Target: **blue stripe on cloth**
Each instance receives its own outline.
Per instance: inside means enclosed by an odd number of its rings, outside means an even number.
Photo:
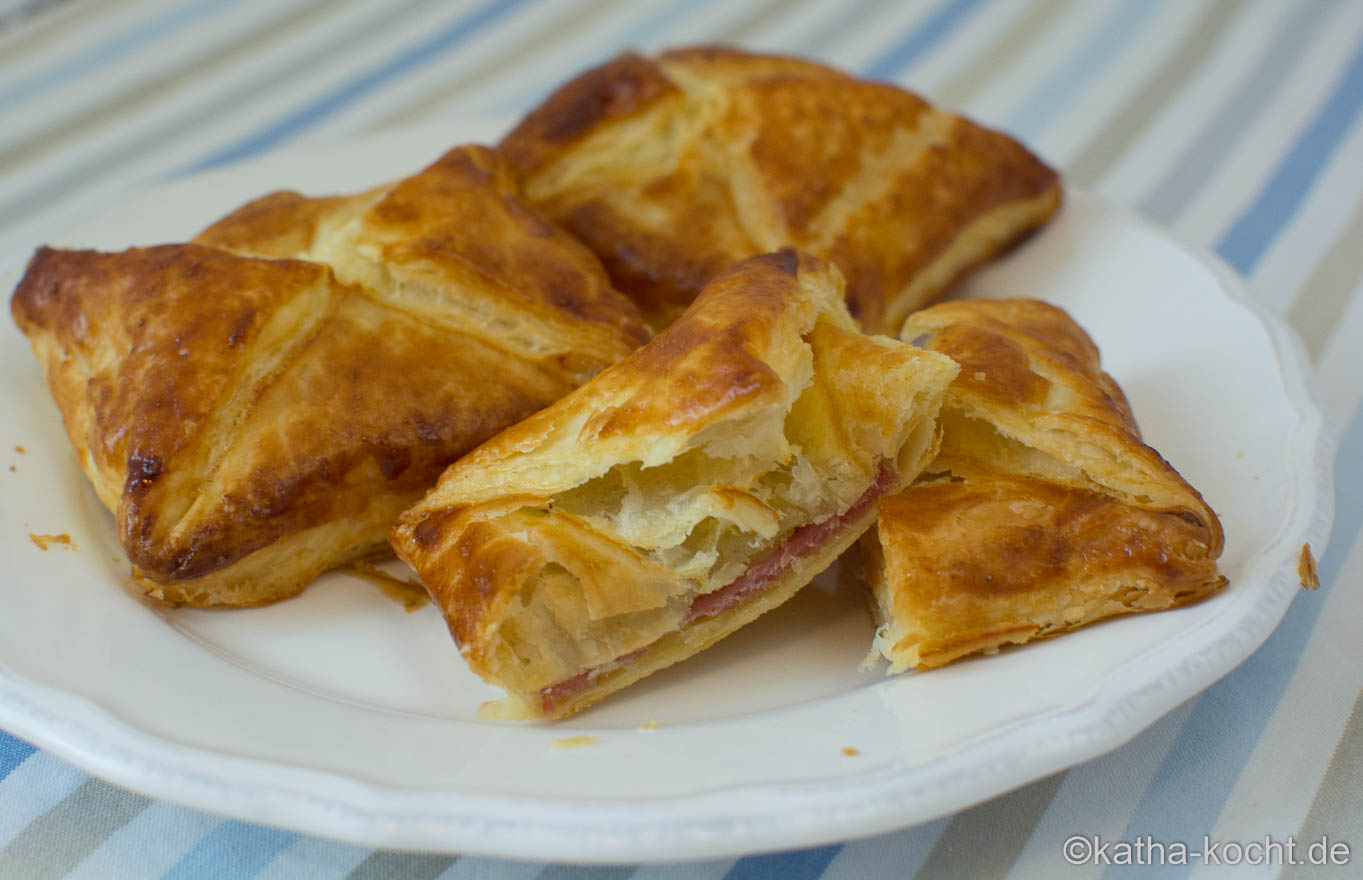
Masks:
[[[1319,563],[1320,590],[1314,593],[1300,592],[1281,623],[1257,653],[1199,697],[1168,753],[1167,758],[1150,781],[1121,838],[1127,840],[1148,835],[1155,840],[1198,841],[1212,829],[1292,677],[1328,596],[1363,525],[1363,494],[1356,490],[1363,482],[1363,409],[1361,405],[1339,447],[1335,475],[1336,515],[1326,552]],[[1187,876],[1187,871],[1171,871],[1160,876]],[[1104,876],[1126,876],[1114,867]],[[1260,723],[1246,723],[1246,718],[1261,719]]]
[[[724,880],[765,880],[769,878],[780,878],[784,880],[814,880],[821,876],[841,849],[842,844],[818,848],[801,850],[741,858],[725,875]]]
[[[300,838],[296,833],[227,819],[194,846],[163,876],[163,880],[194,880],[211,877],[215,880],[247,880],[254,877],[282,851]]]
[[[1071,53],[1008,119],[1004,126],[1024,140],[1035,138],[1116,58],[1124,46],[1144,27],[1163,4],[1148,0],[1125,0],[1103,19],[1077,50]]]
[[[179,4],[166,14],[140,22],[105,38],[74,57],[63,60],[30,75],[0,86],[0,109],[32,99],[44,90],[99,70],[191,23],[206,13],[216,13],[229,10],[232,5],[214,0],[199,0],[199,2]]]
[[[879,56],[863,67],[863,75],[874,78],[891,79],[912,64],[953,31],[986,0],[947,0],[904,37]]]
[[[1363,105],[1363,42],[1362,40],[1327,101],[1298,139],[1250,208],[1243,212],[1217,245],[1217,252],[1241,273],[1248,275],[1308,194]]]
[[[0,729],[0,780],[4,779],[26,759],[36,751],[35,747],[5,732]]]
[[[336,88],[318,97],[285,116],[175,172],[172,176],[197,172],[252,156],[280,143],[328,117],[360,97],[380,87],[393,79],[420,67],[525,4],[529,0],[490,0],[375,67],[361,72]]]
[[[186,808],[164,801],[155,801],[125,825],[111,832],[66,876],[65,880],[105,880],[123,877],[157,877],[169,870],[224,820],[219,817]]]

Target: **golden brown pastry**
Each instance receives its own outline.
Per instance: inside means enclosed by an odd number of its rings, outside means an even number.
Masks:
[[[905,485],[936,452],[939,399],[956,369],[949,359],[882,337],[862,336],[843,306],[841,276],[829,264],[788,249],[746,260],[716,278],[678,321],[641,349],[558,402],[499,435],[448,469],[430,495],[402,516],[392,536],[393,547],[421,575],[473,671],[510,692],[512,715],[559,718],[697,652],[789,598],[871,525],[877,497]]]
[[[342,282],[360,284],[374,296],[417,317],[454,329],[580,383],[649,338],[637,310],[613,288],[591,252],[524,202],[509,165],[486,147],[456,147],[420,173],[393,184],[352,196],[310,198],[289,192],[275,193],[248,204],[201,232],[195,241],[255,256],[302,258],[329,264]]]
[[[39,249],[10,302],[13,317],[32,342],[83,468],[104,504],[116,514],[118,533],[140,588],[161,601],[202,605],[253,605],[293,595],[321,571],[382,549],[395,516],[434,484],[444,467],[488,437],[552,402],[647,338],[635,309],[613,289],[590,253],[521,204],[492,153],[461,149],[350,214],[338,252],[368,273],[349,271],[357,283],[343,283],[326,265],[302,260],[253,258],[198,244],[175,244],[116,253]],[[307,224],[247,222],[256,202],[234,217],[236,241],[302,239]],[[322,200],[327,209],[352,207],[347,199]],[[317,203],[292,197],[304,214]]]
[[[1010,138],[938,109],[894,85],[858,79],[803,60],[717,48],[687,48],[648,58],[630,53],[583,73],[559,88],[502,141],[498,149],[520,169],[528,198],[598,253],[618,288],[633,297],[656,328],[675,318],[713,276],[739,258],[792,245],[836,262],[847,279],[846,296],[851,313],[871,332],[895,333],[906,314],[937,298],[959,277],[1044,224],[1061,202],[1058,175]]]
[[[1194,601],[1226,585],[1216,566],[1224,542],[1219,520],[1197,492],[1142,438],[1121,389],[1100,367],[1098,348],[1063,310],[1031,299],[948,302],[909,316],[902,338],[955,359],[961,370],[947,392],[941,415],[944,436],[940,453],[910,489],[881,501],[879,528],[861,541],[879,623],[874,649],[891,661],[891,672],[939,666],[960,657],[1060,633],[1118,614],[1163,609]]]

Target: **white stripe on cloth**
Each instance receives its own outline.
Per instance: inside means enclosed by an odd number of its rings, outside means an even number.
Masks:
[[[75,43],[66,41],[54,51],[21,55],[8,69],[7,78],[0,82],[0,112],[9,113],[20,107],[41,102],[70,100],[74,88],[83,83],[89,88],[100,90],[99,75],[107,71],[120,71],[128,65],[136,65],[139,58],[157,54],[149,51],[160,42],[177,42],[203,24],[229,12],[227,5],[215,5],[209,0],[178,2],[161,1],[138,6],[130,19],[89,33],[86,41]]]
[[[358,3],[326,28],[310,29],[302,40],[268,48],[261,58],[254,51],[233,61],[229,69],[211,77],[190,80],[165,100],[118,120],[95,139],[70,143],[27,165],[22,181],[0,180],[0,209],[22,193],[40,192],[94,163],[100,170],[99,182],[112,189],[159,177],[296,110],[315,95],[328,91],[350,71],[376,65],[413,43],[452,16],[444,4],[423,0],[407,15],[401,7],[384,9]],[[109,163],[107,155],[129,154],[120,162]],[[144,144],[151,131],[168,135]]]
[[[1327,414],[1338,425],[1343,424],[1347,415],[1363,404],[1363,382],[1359,378],[1363,373],[1363,324],[1363,278],[1354,287],[1349,304],[1339,319],[1331,336],[1318,361],[1317,374],[1318,388]]]
[[[1084,85],[1047,126],[1034,132],[1024,131],[1029,145],[1061,166],[1080,153],[1084,145],[1102,131],[1103,127],[1140,89],[1144,83],[1166,60],[1167,55],[1177,47],[1185,31],[1192,29],[1209,3],[1162,3],[1138,29],[1126,36],[1120,47]]]
[[[1289,227],[1271,243],[1257,265],[1252,282],[1256,299],[1277,315],[1287,312],[1314,268],[1357,208],[1357,201],[1340,197],[1341,193],[1363,194],[1363,114],[1360,114],[1323,171]]]
[[[744,17],[745,9],[742,5],[706,0],[691,2],[670,0],[667,4],[656,7],[651,18],[631,22],[628,28],[618,31],[612,29],[599,46],[594,39],[582,45],[584,52],[575,61],[556,71],[544,68],[536,79],[518,77],[514,83],[478,105],[497,118],[518,117],[532,108],[552,89],[578,70],[603,62],[626,48],[646,53],[660,49],[706,42],[712,40],[734,22]]]
[[[1162,718],[1119,749],[1070,769],[1049,808],[1042,817],[1015,863],[1014,870],[1024,877],[1029,871],[1042,876],[1062,864],[1060,846],[1072,834],[1097,835],[1106,840],[1117,840],[1129,821],[1135,806],[1135,798],[1124,797],[1122,793],[1141,790],[1166,756],[1191,708],[1186,702]],[[1101,866],[1066,866],[1066,880],[1100,877]]]
[[[543,873],[545,866],[541,864],[508,860],[489,859],[465,856],[461,858],[438,875],[437,880],[532,880]]]
[[[848,843],[829,865],[821,880],[860,880],[867,877],[897,877],[910,878],[919,870],[941,835],[952,821],[952,816],[947,816],[902,830],[864,840]]]
[[[67,875],[67,880],[100,880],[104,878],[132,876],[158,876],[168,870],[210,831],[222,822],[221,818],[156,800],[125,825],[109,836]]]
[[[225,143],[245,128],[251,111],[258,115],[271,108],[260,108],[260,96],[272,92],[272,84],[308,76],[306,68],[350,45],[385,33],[383,22],[397,13],[391,8],[377,9],[363,0],[356,0],[293,41],[250,48],[210,78],[192,78],[162,100],[114,122],[37,160],[0,176],[0,205],[14,202],[21,194],[64,183],[73,172],[90,173],[89,179],[54,200],[24,204],[24,213],[7,224],[0,216],[0,261],[22,249],[24,257],[36,245],[57,237],[62,230],[78,222],[92,210],[108,210],[108,200],[122,192],[134,191],[176,166],[188,163]]]
[[[669,865],[647,865],[640,867],[630,880],[722,880],[736,863],[735,859],[725,859],[692,863]],[[822,880],[828,880],[830,874],[824,873]],[[475,875],[469,875],[470,880],[474,880]]]
[[[375,851],[371,848],[312,837],[299,837],[281,852],[255,876],[252,880],[341,880]]]
[[[1020,4],[1009,0],[993,0],[964,18],[942,38],[914,60],[897,78],[900,83],[932,100],[935,91],[965,64],[972,60],[976,53],[996,40],[1001,30],[1009,26]]]
[[[918,26],[939,7],[941,0],[910,0],[906,2],[895,2],[875,6],[875,14],[866,16],[839,34],[837,39],[828,44],[811,46],[810,51],[812,55],[844,69],[859,70],[881,55]]]
[[[540,39],[536,31],[526,35],[519,44],[508,44],[493,61],[465,73],[432,78],[422,75],[422,86],[379,108],[366,101],[363,115],[355,118],[356,125],[367,131],[431,121],[454,120],[476,114],[495,115],[497,106],[515,105],[512,95],[533,95],[536,102],[563,79],[567,72],[582,69],[585,59],[605,59],[628,47],[627,35],[649,18],[649,6],[621,0],[590,0],[573,9],[584,8],[585,13],[566,12],[563,19],[545,15],[539,25],[551,39]]]
[[[63,761],[45,752],[38,751],[28,757],[0,782],[0,846],[0,850],[21,833],[35,820],[57,804],[89,779],[88,775]]]
[[[1168,173],[1170,163],[1182,156],[1200,133],[1201,126],[1232,98],[1238,85],[1247,77],[1264,54],[1272,51],[1275,38],[1282,25],[1296,13],[1295,7],[1277,0],[1254,0],[1248,3],[1232,23],[1225,37],[1181,90],[1165,96],[1158,113],[1095,187],[1098,193],[1127,204],[1138,204]]]
[[[1348,2],[1335,7],[1286,82],[1272,100],[1259,108],[1257,119],[1234,150],[1216,168],[1204,190],[1171,225],[1175,233],[1195,243],[1210,247],[1259,193],[1278,163],[1326,98],[1363,32],[1363,4]]]
[[[1111,11],[1112,2],[1094,3],[1079,2],[1055,21],[1018,58],[1005,75],[995,75],[993,81],[976,91],[963,109],[976,118],[999,125],[1027,102],[1034,92],[1063,60],[1078,51],[1090,34]]]
[[[7,119],[5,142],[30,137],[73,117],[78,118],[119,99],[122,94],[169,69],[188,64],[222,45],[238,42],[265,21],[282,18],[298,7],[310,5],[312,0],[289,0],[275,4],[207,4],[198,22],[169,37],[160,39],[98,68],[45,89],[28,91],[17,103],[2,109]]]
[[[1098,83],[1120,74],[1122,64],[1128,64],[1132,45],[1150,31],[1168,4],[1135,0],[1116,0],[1104,6],[1104,14],[1080,40],[1072,53],[1058,58],[1048,70],[1040,88],[1010,112],[1002,122],[1006,129],[1027,143],[1034,144],[1043,155],[1048,155],[1044,140],[1048,132],[1055,128],[1074,102],[1078,101]]]
[[[1210,835],[1214,841],[1261,841],[1268,835],[1281,842],[1300,829],[1363,685],[1363,663],[1359,663],[1359,646],[1363,644],[1363,578],[1343,574],[1363,571],[1363,540],[1354,534],[1351,553],[1335,547],[1329,551],[1346,555],[1339,581],[1330,592],[1291,681],[1277,705]],[[1297,601],[1310,601],[1317,597],[1304,593]],[[1203,870],[1194,870],[1192,877],[1206,876]]]
[[[791,53],[796,47],[811,46],[807,51],[816,51],[821,45],[821,36],[827,34],[846,16],[854,14],[855,6],[853,2],[833,4],[821,3],[816,0],[806,0],[775,21],[764,24],[744,41],[743,45],[754,50],[781,53]]]
[[[119,17],[136,11],[133,0],[67,0],[60,3],[50,3],[44,7],[31,6],[21,14],[17,14],[0,24],[0,56],[17,65],[23,60],[46,54],[51,47],[67,45],[77,41],[71,38],[79,33],[106,32],[116,28]]]
[[[821,21],[818,27],[800,37],[797,42],[781,47],[781,51],[791,52],[819,58],[826,63],[837,65],[846,69],[851,69],[851,63],[842,59],[842,55],[862,39],[861,35],[867,32],[868,23],[879,20],[885,9],[893,4],[895,0],[854,0],[847,4],[837,4],[835,8],[822,4],[826,12],[831,11],[837,13]]]
[[[668,0],[649,7],[652,13],[646,18],[631,16],[612,20],[608,26],[591,29],[565,48],[560,67],[553,69],[547,62],[537,64],[535,70],[515,77],[493,92],[460,101],[460,107],[478,108],[479,112],[499,118],[516,118],[536,105],[553,89],[577,72],[603,62],[625,50],[647,52],[657,48],[658,32],[668,34],[667,45],[672,46],[704,41],[716,33],[714,29],[742,18],[743,7],[710,0],[690,3]]]
[[[446,53],[404,76],[391,81],[362,100],[351,103],[309,130],[307,139],[332,140],[367,127],[391,107],[405,104],[444,82],[450,82],[495,64],[506,46],[513,45],[531,36],[549,20],[568,13],[582,4],[569,0],[538,0],[532,7],[514,14],[494,24],[459,51]],[[559,34],[543,49],[546,56],[570,40],[585,49],[613,54],[630,23],[657,15],[657,8],[645,5],[626,15],[605,20],[583,34],[565,30],[568,40]],[[561,67],[556,70],[537,57],[512,72],[524,89],[543,90],[568,73]],[[484,86],[461,98],[460,111],[465,114],[488,113]]]

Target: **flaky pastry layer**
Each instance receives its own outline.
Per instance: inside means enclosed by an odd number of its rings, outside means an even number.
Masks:
[[[908,313],[936,299],[970,268],[996,255],[1046,222],[1060,204],[1061,188],[1057,174],[1010,138],[938,109],[894,85],[860,79],[798,59],[712,47],[676,49],[649,58],[628,52],[565,83],[509,133],[497,149],[519,169],[529,198],[598,253],[617,286],[636,300],[656,328],[674,320],[710,279],[738,259],[791,244],[837,263],[847,280],[845,298],[853,315],[870,331],[894,333]]]
[[[399,555],[413,565],[442,609],[471,669],[507,690],[520,713],[534,717],[569,715],[655,670],[692,655],[792,595],[870,525],[876,498],[905,484],[936,451],[939,398],[956,370],[949,360],[882,337],[862,336],[844,309],[838,272],[823,261],[788,250],[744,261],[715,280],[679,321],[637,352],[547,409],[493,439],[452,467],[428,497],[403,515],[391,539]]]
[[[891,661],[891,672],[938,666],[964,656],[1065,632],[1111,616],[1173,607],[1202,598],[1226,585],[1216,565],[1224,543],[1219,520],[1202,498],[1155,450],[1142,442],[1129,404],[1114,380],[1101,369],[1098,350],[1086,333],[1061,309],[1032,300],[973,300],[941,304],[909,317],[903,338],[954,358],[962,368],[946,394],[942,412],[943,441],[939,455],[912,487],[883,501],[877,530],[861,542],[879,628],[874,649]]]
[[[175,244],[116,253],[39,249],[10,301],[12,314],[33,345],[83,468],[116,522],[136,582],[147,595],[169,603],[241,606],[273,601],[296,593],[321,571],[382,550],[395,516],[433,485],[445,467],[484,440],[556,399],[648,338],[636,309],[612,288],[593,255],[522,202],[506,166],[487,149],[456,149],[413,178],[359,196],[316,199],[281,193],[247,205],[204,233],[206,244]]]

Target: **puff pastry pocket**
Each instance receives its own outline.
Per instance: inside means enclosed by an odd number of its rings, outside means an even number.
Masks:
[[[250,204],[203,236],[235,253],[196,243],[114,252],[39,250],[11,299],[13,318],[31,339],[84,470],[111,512],[140,587],[153,599],[199,605],[252,605],[288,597],[326,569],[386,548],[386,536],[398,514],[428,491],[450,463],[499,431],[549,404],[648,338],[636,309],[613,289],[593,256],[518,200],[513,184],[489,150],[458,149],[414,178],[361,196],[312,200],[285,193]],[[331,255],[346,268],[344,280],[321,262],[277,257]]]
[[[910,92],[795,59],[716,48],[689,48],[647,57],[627,53],[564,84],[508,134],[498,149],[519,168],[529,198],[598,253],[619,289],[634,297],[654,326],[663,326],[678,315],[712,277],[739,258],[791,245],[835,261],[847,278],[846,299],[852,313],[869,331],[894,333],[907,314],[940,296],[965,271],[997,254],[1046,222],[1061,202],[1058,175],[1009,137],[933,107]]]
[[[523,199],[511,167],[487,147],[467,146],[454,148],[412,177],[355,195],[312,198],[289,192],[273,193],[240,208],[199,234],[195,241],[253,256],[300,258],[328,264],[342,282],[359,284],[370,296],[422,320],[451,329],[578,384],[646,341],[649,335],[635,306],[612,287],[596,257],[575,239],[529,206]]]
[[[341,281],[359,284],[370,296],[419,319],[451,329],[579,384],[646,342],[649,334],[636,307],[614,288],[593,253],[526,203],[509,164],[486,147],[468,146],[453,149],[410,178],[354,195],[310,199],[295,192],[276,192],[247,204],[200,233],[196,241],[252,256],[297,257],[329,265]]]
[[[441,608],[470,668],[510,693],[513,713],[530,717],[566,716],[661,668],[692,655],[789,598],[871,525],[877,498],[906,484],[936,452],[940,397],[957,369],[949,359],[882,337],[862,336],[842,305],[840,274],[822,261],[788,250],[744,260],[711,283],[681,319],[640,350],[552,406],[494,438],[448,470],[431,494],[401,517],[391,539],[399,555],[414,567]]]
[[[945,303],[912,315],[905,325],[902,338],[952,357],[962,368],[947,393],[942,411],[943,439],[940,455],[910,489],[883,500],[877,530],[860,544],[880,622],[874,649],[891,661],[891,672],[939,666],[960,657],[1057,634],[1115,615],[1169,608],[1196,600],[1226,585],[1216,566],[1224,540],[1219,519],[1196,490],[1141,437],[1124,394],[1100,366],[1098,350],[1084,331],[1062,310],[1033,300],[970,301]]]

